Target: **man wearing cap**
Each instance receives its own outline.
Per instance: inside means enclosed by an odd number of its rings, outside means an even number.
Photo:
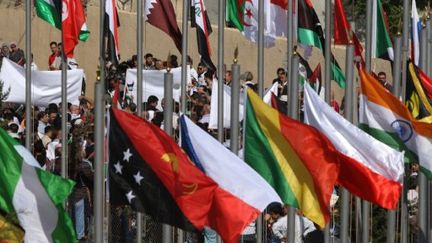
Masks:
[[[19,48],[18,48],[16,43],[14,42],[13,41],[10,45],[10,50],[9,59],[14,62],[22,66],[23,66],[25,62],[24,55],[24,51]]]

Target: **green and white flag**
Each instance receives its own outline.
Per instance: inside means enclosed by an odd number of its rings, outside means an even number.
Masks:
[[[19,145],[2,129],[0,131],[0,210],[4,211],[8,216],[16,216],[21,226],[25,231],[25,242],[76,242],[76,236],[72,222],[63,207],[63,203],[67,199],[73,188],[75,183],[70,180],[64,179],[27,163],[34,159],[28,151],[23,152],[23,147]]]
[[[54,27],[55,27],[60,30],[61,30],[62,26],[61,21],[62,21],[60,12],[61,6],[56,6],[53,0],[35,0],[35,7],[37,16],[38,16],[45,21]],[[86,41],[90,35],[90,31],[88,29],[86,24],[84,24],[81,29],[80,33],[79,34],[79,40],[82,41]]]
[[[383,11],[381,0],[373,1],[372,34],[372,58],[378,58],[390,60],[393,60],[394,56],[392,42],[386,26],[386,20],[384,10]]]

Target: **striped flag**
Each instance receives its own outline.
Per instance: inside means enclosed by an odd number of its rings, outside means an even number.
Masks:
[[[119,18],[117,10],[116,0],[105,0],[105,18],[104,29],[105,35],[108,39],[107,52],[108,50],[109,59],[114,65],[118,64],[120,58],[119,47],[118,28],[120,24]]]
[[[285,116],[262,101],[252,90],[248,89],[245,132],[245,161],[263,177],[275,190],[284,202],[301,210],[305,216],[318,225],[323,228],[330,218],[329,208],[330,198],[339,173],[338,154],[331,142],[321,133],[314,128]]]
[[[420,55],[420,49],[419,34],[422,27],[422,25],[417,11],[416,2],[415,0],[412,0],[411,17],[412,24],[411,26],[412,30],[411,35],[412,40],[411,45],[412,50],[411,55],[411,59],[413,60],[415,65],[417,66],[419,65]]]
[[[408,64],[406,88],[406,93],[405,95],[406,99],[405,103],[412,115],[415,119],[420,120],[424,119],[424,118],[432,116],[432,106],[425,92],[419,79],[420,79],[418,72],[420,69],[415,66],[411,61]]]
[[[359,70],[361,82],[360,109],[360,115],[359,120],[361,128],[368,133],[391,147],[400,151],[405,151],[405,162],[411,162],[420,163],[421,171],[430,179],[432,179],[432,158],[431,154],[432,148],[432,125],[420,122],[415,120],[409,111],[398,98],[386,91],[374,77],[367,73],[363,68]]]
[[[373,10],[372,23],[372,58],[378,58],[390,60],[393,60],[394,57],[393,48],[387,25],[387,21],[384,10],[383,11],[381,0],[373,1],[373,5],[372,12]]]
[[[340,115],[330,106],[322,100],[308,84],[305,84],[304,94],[305,112],[304,111],[305,122],[316,128],[324,134],[333,144],[340,153],[340,170],[338,178],[338,182],[352,193],[364,199],[388,209],[395,209],[399,200],[402,187],[401,183],[404,171],[403,160],[403,154],[382,143],[360,129],[345,119]]]
[[[197,35],[198,51],[201,57],[201,61],[205,66],[214,71],[216,71],[216,68],[211,59],[212,51],[209,36],[212,32],[211,26],[203,0],[193,0],[192,11],[191,17],[192,15],[191,25],[196,28]]]

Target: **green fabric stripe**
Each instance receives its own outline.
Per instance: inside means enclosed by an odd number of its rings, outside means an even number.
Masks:
[[[4,130],[0,128],[0,186],[0,209],[9,214],[15,212],[12,202],[13,197],[17,183],[21,177],[22,163],[22,158],[18,154],[13,146],[13,140]]]
[[[276,191],[284,202],[294,207],[298,208],[299,206],[298,202],[292,190],[280,168],[275,156],[274,155],[269,142],[262,131],[256,118],[254,110],[249,100],[246,101],[246,110],[245,151],[245,161],[265,179]]]
[[[61,29],[61,23],[60,16],[54,6],[50,4],[43,0],[35,0],[35,5],[36,13],[39,17],[58,29]]]
[[[88,39],[90,35],[90,31],[86,30],[81,30],[79,34],[79,40],[84,42]]]
[[[336,63],[332,62],[331,66],[332,72],[332,79],[337,83],[340,88],[344,89],[346,84],[345,80],[345,77],[342,71],[339,66],[336,65]]]
[[[313,30],[302,28],[298,28],[298,39],[299,43],[301,43],[305,45],[311,45],[323,50],[323,46],[322,45],[319,37],[316,32],[313,31]]]
[[[432,180],[432,172],[424,167],[420,166],[420,170],[424,175],[425,173],[425,176],[429,179],[427,180]]]
[[[418,157],[413,151],[409,150],[406,146],[400,139],[397,134],[388,132],[378,129],[369,127],[367,124],[361,123],[360,125],[359,123],[359,128],[366,132],[378,140],[389,146],[394,149],[400,151],[405,151],[405,155],[404,160],[405,163],[418,163]]]
[[[388,52],[387,48],[391,48],[392,47],[392,43],[385,24],[382,6],[381,0],[377,0],[377,8],[376,39],[376,56],[379,57],[388,57]]]
[[[58,221],[57,226],[52,235],[54,242],[76,242],[76,236],[74,228],[72,221],[67,213],[63,207],[63,203],[69,196],[74,188],[75,182],[63,178],[47,172],[40,169],[35,169],[40,181],[42,185],[46,190],[48,195],[56,207],[58,211]]]
[[[238,0],[227,0],[226,5],[227,3],[227,7],[226,12],[227,10],[226,17],[226,21],[237,28],[241,32],[245,31],[244,30],[244,27],[242,22],[243,16],[241,16],[239,15],[243,13],[242,8],[243,10],[243,6],[238,6]]]

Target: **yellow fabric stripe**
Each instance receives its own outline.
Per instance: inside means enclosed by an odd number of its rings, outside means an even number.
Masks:
[[[299,204],[300,209],[306,217],[313,221],[323,228],[325,225],[325,220],[318,200],[315,191],[313,179],[306,167],[286,139],[282,136],[279,117],[279,112],[262,102],[258,96],[249,89],[248,90],[248,96],[254,109],[257,120],[263,132],[266,136],[269,142],[275,156],[279,164],[280,168],[289,184]]]
[[[432,114],[432,107],[427,98],[421,85],[416,72],[415,72],[413,63],[410,62],[409,65],[409,71],[410,71],[415,88],[416,89],[420,99],[426,109],[431,116]]]

